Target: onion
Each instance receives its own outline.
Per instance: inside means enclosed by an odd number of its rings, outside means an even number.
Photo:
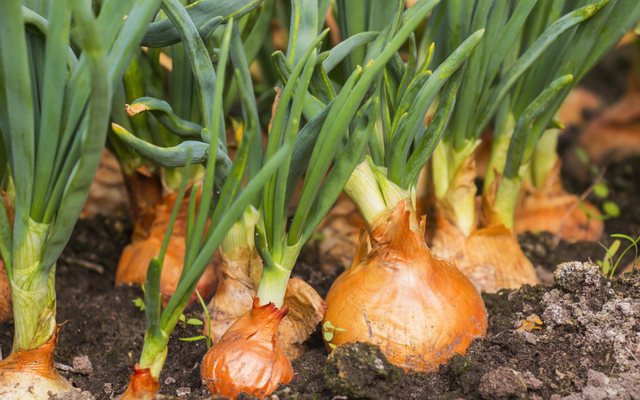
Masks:
[[[144,237],[133,236],[133,242],[124,249],[120,259],[116,275],[116,285],[127,283],[144,284],[149,261],[160,253],[162,243],[178,193],[173,193],[162,198],[162,202],[155,207],[155,215],[148,236]],[[161,288],[163,306],[167,304],[171,296],[175,292],[183,266],[186,249],[185,245],[186,225],[186,218],[188,210],[189,199],[187,196],[182,202],[169,242],[163,265],[161,280]],[[210,297],[215,291],[218,280],[215,268],[215,256],[196,287],[203,297]],[[195,291],[188,302],[198,301]],[[199,200],[200,193],[197,193],[196,204]]]
[[[54,354],[58,336],[58,329],[56,329],[52,337],[46,343],[35,349],[19,351],[10,355],[5,359],[0,361],[0,397],[4,400],[49,399],[49,393],[54,395],[73,388],[70,383],[59,375],[54,365]]]
[[[124,394],[120,398],[120,400],[139,400],[152,399],[159,390],[160,386],[157,379],[152,376],[149,368],[140,368],[138,364],[135,364],[133,373],[130,376],[130,382],[128,387]]]
[[[624,97],[613,105],[602,111],[596,118],[592,119],[575,144],[569,148],[569,159],[571,170],[586,171],[592,165],[608,165],[620,162],[625,159],[640,154],[640,132],[638,128],[638,121],[640,114],[640,95],[639,84],[636,78],[632,78]],[[576,147],[582,148],[588,156],[590,165],[586,165],[575,156]],[[636,69],[631,69],[633,75],[637,74]]]
[[[203,360],[201,370],[201,376],[203,383],[212,394],[225,396],[235,400],[242,391],[261,398],[268,396],[282,383],[286,384],[293,379],[294,373],[289,361],[278,343],[277,333],[280,323],[289,310],[286,305],[279,311],[272,302],[264,306],[259,306],[259,298],[253,297],[253,308],[234,323],[223,336],[206,354]]]
[[[485,335],[487,326],[487,313],[482,299],[469,280],[454,266],[443,260],[433,257],[427,246],[412,209],[407,210],[408,200],[403,200],[395,207],[383,213],[387,215],[378,218],[371,231],[372,250],[363,258],[366,247],[361,240],[354,265],[343,273],[333,284],[327,296],[328,308],[323,321],[346,331],[335,331],[330,343],[337,346],[349,342],[370,342],[377,345],[392,363],[410,372],[430,372],[457,353],[464,354],[472,340]]]
[[[229,257],[221,251],[221,278],[215,295],[207,306],[211,322],[209,327],[205,327],[204,332],[211,337],[214,343],[218,342],[232,324],[252,309],[254,298],[257,293],[258,282],[262,268],[262,261],[255,250],[249,257],[249,248],[236,248]],[[278,331],[279,343],[289,359],[295,359],[302,355],[307,349],[303,344],[315,330],[322,318],[326,309],[326,304],[313,288],[303,281],[292,277],[288,282],[284,302],[289,308],[289,312],[284,318]]]
[[[575,195],[567,193],[562,186],[560,175],[561,164],[558,159],[555,165],[547,176],[542,190],[538,190],[532,184],[523,188],[515,213],[514,233],[518,234],[526,232],[536,232],[547,231],[559,236],[566,240],[573,240],[598,241],[602,235],[605,224],[602,220],[592,217],[588,220],[587,214],[578,206],[580,199]],[[583,201],[583,206],[587,208],[593,216],[600,216],[599,210],[589,202]]]

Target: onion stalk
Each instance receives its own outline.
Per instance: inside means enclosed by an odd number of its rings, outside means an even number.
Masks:
[[[0,207],[0,249],[12,290],[15,331],[12,354],[0,363],[0,392],[5,399],[32,398],[44,398],[72,387],[55,371],[52,358],[57,338],[55,282],[55,263],[67,242],[87,196],[100,159],[105,138],[113,87],[122,77],[135,49],[157,9],[158,1],[137,1],[132,11],[116,6],[117,0],[105,1],[102,9],[107,11],[96,20],[88,3],[80,1],[54,0],[51,4],[43,2],[32,9],[22,6],[18,0],[9,0],[0,4],[0,127],[4,144],[0,157],[0,163],[5,171],[8,164],[15,190],[15,221],[11,225],[6,206]],[[70,41],[80,50],[79,58],[70,47]],[[72,15],[75,26],[71,30]]]
[[[249,117],[241,142],[232,164],[226,169],[224,163],[220,172],[218,153],[220,145],[220,136],[224,134],[223,111],[224,78],[233,35],[236,39],[240,36],[232,17],[227,20],[222,38],[217,72],[213,67],[204,43],[196,29],[194,16],[177,0],[163,0],[162,9],[171,22],[183,44],[195,77],[199,84],[200,105],[205,125],[199,135],[201,141],[189,141],[173,148],[161,148],[157,146],[148,146],[136,140],[123,129],[119,134],[129,145],[138,150],[142,148],[145,156],[161,165],[169,163],[185,167],[181,184],[159,255],[149,263],[145,283],[146,290],[145,309],[147,323],[142,353],[123,399],[140,399],[157,391],[159,387],[158,380],[167,355],[169,337],[219,245],[250,204],[257,199],[261,187],[284,160],[291,146],[287,144],[262,166],[250,170],[252,153],[259,142],[259,130],[256,118]],[[192,162],[206,162],[206,169],[200,202],[197,208],[194,195],[190,197],[186,222],[186,248],[184,264],[176,289],[165,307],[161,308],[161,275],[171,236],[186,190]],[[241,85],[240,94],[246,108],[251,94]],[[236,72],[236,79],[243,82],[242,77]],[[246,176],[248,181],[243,189]]]
[[[488,33],[479,45],[481,50],[470,57],[467,73],[460,89],[458,106],[440,145],[434,154],[433,180],[435,189],[438,226],[432,245],[435,254],[448,259],[453,258],[462,271],[474,281],[478,290],[489,291],[517,287],[524,283],[534,284],[538,281],[532,266],[519,248],[513,231],[515,223],[514,217],[523,182],[527,179],[535,148],[544,130],[557,127],[552,120],[567,93],[584,73],[602,54],[618,31],[612,27],[624,21],[637,6],[629,3],[603,0],[577,9],[564,9],[562,2],[532,1],[521,2],[512,10],[502,1],[476,1],[474,19],[463,20],[462,8],[454,2],[444,4],[446,15],[442,27],[450,32],[453,47],[459,40],[456,31],[469,32],[484,26]],[[480,133],[495,116],[493,146],[480,204],[475,201],[475,163],[473,151],[478,146]],[[624,12],[624,18],[614,16]]]

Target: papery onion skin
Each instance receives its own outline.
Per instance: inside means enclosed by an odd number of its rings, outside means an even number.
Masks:
[[[121,256],[116,274],[116,285],[133,283],[144,284],[148,265],[152,258],[158,256],[178,193],[176,192],[162,198],[162,202],[155,207],[154,219],[147,237],[134,234],[132,243],[125,247]],[[186,227],[186,218],[188,210],[189,199],[187,196],[181,203],[179,211],[169,242],[163,264],[160,287],[163,306],[167,304],[171,296],[176,290],[183,266],[186,249],[185,245]],[[218,281],[218,276],[215,268],[217,256],[212,261],[201,278],[196,288],[204,299],[215,293]],[[190,298],[189,303],[199,300],[194,292]],[[198,193],[196,203],[199,199],[200,193]]]
[[[152,376],[149,368],[140,368],[138,364],[135,364],[133,373],[130,376],[130,382],[128,387],[124,394],[120,398],[120,400],[148,400],[153,398],[156,393],[161,389],[157,379]]]
[[[527,232],[550,232],[566,240],[599,241],[604,229],[604,221],[597,218],[600,214],[599,210],[589,202],[582,200],[582,207],[586,207],[591,217],[579,206],[580,200],[577,196],[566,192],[562,185],[560,174],[561,162],[557,159],[555,165],[549,172],[540,191],[531,185],[523,186],[515,211],[514,226],[515,235]]]
[[[476,229],[468,238],[463,234],[449,221],[445,218],[437,216],[436,222],[437,228],[432,242],[431,249],[436,256],[454,262],[456,266],[474,285],[478,291],[492,293],[505,288],[518,288],[524,284],[537,285],[539,281],[532,264],[526,257],[522,251],[515,235],[502,225],[486,228]]]
[[[378,345],[391,363],[409,372],[433,372],[456,353],[464,354],[473,339],[485,336],[487,325],[487,313],[482,299],[469,280],[456,268],[447,262],[433,257],[426,245],[420,229],[411,228],[414,217],[401,201],[392,212],[372,233],[373,248],[364,259],[343,273],[334,283],[327,296],[328,307],[324,320],[345,331],[336,331],[330,343],[336,346],[349,342],[368,342]]]
[[[223,336],[220,341],[207,352],[202,362],[201,373],[202,382],[213,395],[222,395],[235,400],[242,391],[261,398],[268,396],[277,388],[280,383],[288,383],[294,378],[294,373],[290,363],[285,354],[278,344],[277,333],[280,322],[288,312],[288,307],[284,305],[281,311],[271,303],[261,307],[256,296],[253,301],[253,308],[234,323]]]
[[[36,349],[19,351],[10,355],[5,359],[0,361],[0,398],[4,400],[26,400],[49,399],[49,393],[56,394],[73,388],[71,384],[59,375],[54,364],[54,356],[58,335],[57,328],[50,340]]]

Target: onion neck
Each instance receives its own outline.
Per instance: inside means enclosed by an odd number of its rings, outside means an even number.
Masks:
[[[463,147],[458,150],[448,141],[443,140],[439,144],[433,154],[433,179],[436,198],[436,209],[441,216],[446,218],[458,228],[467,237],[476,229],[475,204],[475,198],[477,190],[475,184],[476,171],[475,160],[475,149],[481,144],[479,140],[465,142]]]
[[[36,349],[51,339],[56,329],[55,317],[56,313],[55,270],[55,263],[47,274],[42,267],[42,258],[43,250],[51,225],[36,222],[29,218],[25,231],[24,240],[16,244],[13,257],[13,270],[11,284],[15,332],[12,354],[22,350]]]
[[[255,244],[254,239],[255,227],[258,223],[261,215],[259,211],[252,206],[249,206],[243,214],[242,218],[237,221],[230,229],[225,236],[221,243],[220,250],[230,257],[235,254],[237,249],[241,249],[248,248],[251,255]]]
[[[556,152],[558,138],[560,131],[557,129],[547,129],[542,135],[537,144],[533,154],[531,166],[531,175],[533,183],[537,190],[542,191],[545,187],[548,178],[553,172],[558,159]]]
[[[300,253],[301,247],[299,243],[293,246],[286,246],[280,260],[273,260],[264,263],[258,289],[257,296],[260,300],[260,307],[272,303],[279,309],[282,309],[283,304],[291,272]]]
[[[387,179],[387,172],[386,168],[376,166],[368,156],[367,159],[356,167],[345,186],[344,191],[356,207],[361,215],[370,234],[372,234],[375,228],[380,222],[388,217],[392,209],[401,201],[406,200],[415,209],[416,200],[415,191],[415,187],[410,190],[405,190],[394,183]],[[418,225],[412,223],[412,229],[415,229]]]
[[[140,359],[139,365],[141,369],[149,368],[151,376],[157,380],[159,377],[163,366],[165,362],[168,351],[168,335],[160,329],[156,329],[155,331],[148,332],[146,333],[142,353]]]

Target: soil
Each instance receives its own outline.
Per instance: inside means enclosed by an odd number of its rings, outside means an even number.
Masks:
[[[598,384],[610,379],[609,386],[623,388],[640,373],[640,366],[634,358],[640,358],[640,309],[640,270],[611,281],[603,277],[593,265],[581,284],[548,286],[553,283],[553,272],[561,262],[572,260],[584,262],[602,259],[605,250],[597,243],[556,241],[550,233],[520,235],[519,240],[525,253],[537,267],[538,273],[545,285],[483,295],[489,314],[489,327],[486,339],[473,342],[466,356],[456,357],[443,367],[439,374],[408,374],[395,370],[360,373],[354,381],[339,382],[324,374],[327,357],[320,329],[307,341],[309,351],[292,363],[297,376],[289,385],[283,386],[274,394],[280,399],[339,399],[356,395],[372,398],[407,399],[494,399],[527,396],[532,399],[596,390]],[[98,216],[92,219],[79,221],[70,242],[59,261],[57,270],[58,320],[63,322],[56,357],[58,364],[76,367],[74,372],[60,370],[76,386],[93,394],[96,399],[114,399],[125,390],[132,367],[141,354],[144,331],[144,314],[132,301],[143,296],[140,286],[113,286],[118,259],[123,247],[129,242],[132,227],[127,219]],[[200,335],[200,327],[192,325],[179,325],[171,336],[167,360],[160,381],[163,395],[185,394],[179,398],[200,399],[211,398],[199,382],[200,363],[207,349],[204,341],[181,341],[181,339]],[[636,237],[640,234],[640,207],[635,200],[640,192],[640,182],[635,178],[640,172],[640,157],[609,168],[605,177],[613,199],[620,205],[622,217],[606,220],[602,244],[610,245],[610,233],[623,233]],[[308,245],[304,251],[292,275],[307,280],[324,298],[336,276],[320,273],[316,246]],[[362,359],[375,360],[375,350],[357,347],[346,354],[350,361],[341,363],[360,370],[358,354],[369,354]],[[10,322],[0,325],[0,347],[5,355],[10,352],[14,325]],[[516,330],[518,323],[534,314],[544,323],[530,332]],[[202,318],[200,305],[192,303],[185,312],[187,318]],[[92,368],[82,367],[82,356],[87,356]],[[629,395],[584,398],[633,398]],[[367,387],[366,391],[354,391],[353,385]],[[341,376],[350,376],[349,371],[342,371]],[[623,259],[624,266],[632,257]]]
[[[554,287],[541,285],[483,295],[489,314],[489,328],[486,339],[474,342],[465,357],[457,357],[444,366],[439,374],[407,374],[400,372],[360,374],[369,390],[356,393],[373,398],[405,399],[412,398],[436,399],[515,398],[528,393],[529,399],[550,398],[554,394],[565,396],[588,389],[607,379],[622,387],[639,372],[640,366],[633,357],[640,358],[640,325],[633,320],[640,318],[640,270],[609,282],[592,265],[588,282]],[[76,367],[75,372],[61,371],[76,386],[92,393],[96,399],[114,399],[125,390],[131,368],[141,353],[144,331],[144,314],[132,301],[143,296],[140,286],[113,286],[120,251],[129,241],[131,226],[128,220],[98,216],[93,219],[80,221],[58,264],[57,279],[58,303],[58,320],[63,322],[56,357],[57,363]],[[206,351],[205,341],[186,342],[179,339],[201,335],[198,325],[179,325],[171,337],[168,356],[161,378],[162,394],[171,395],[191,393],[180,398],[199,399],[210,398],[200,383],[199,364]],[[308,341],[309,351],[293,363],[296,377],[289,385],[283,386],[274,394],[280,399],[339,399],[346,395],[353,397],[352,381],[337,384],[323,372],[328,359],[319,329]],[[551,283],[554,270],[559,263],[569,260],[585,261],[601,259],[605,251],[596,243],[555,241],[551,234],[525,234],[519,238],[522,248],[536,266],[544,282]],[[633,159],[609,169],[606,175],[613,195],[620,206],[623,217],[605,221],[607,234],[614,232],[636,235],[640,233],[640,208],[634,200],[640,190],[640,183],[632,178],[640,172],[640,159]],[[336,276],[326,276],[318,270],[316,248],[311,244],[304,251],[293,274],[307,281],[324,297]],[[0,325],[0,347],[4,354],[9,354],[14,327],[10,322]],[[541,330],[516,331],[518,321],[537,315],[542,321]],[[193,303],[184,313],[189,318],[202,318],[200,306]],[[355,348],[348,356],[351,368],[359,368],[357,354],[368,349]],[[81,368],[80,356],[87,356],[92,368]]]

